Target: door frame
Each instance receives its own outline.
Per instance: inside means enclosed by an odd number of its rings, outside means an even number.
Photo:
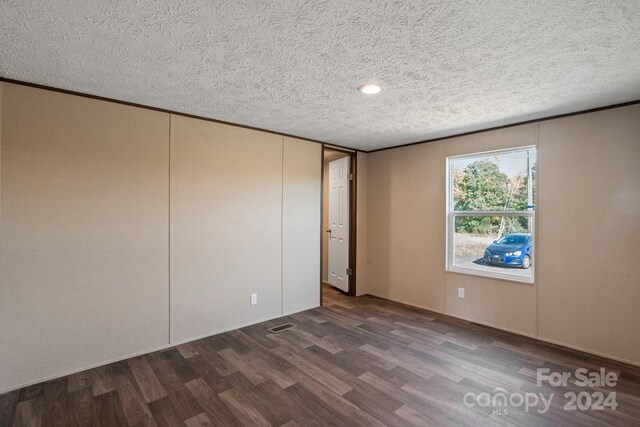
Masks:
[[[320,292],[320,306],[323,302],[322,291],[323,278],[322,263],[324,251],[324,237],[325,233],[323,219],[324,221],[324,154],[325,150],[329,150],[343,153],[348,155],[350,159],[350,168],[353,179],[349,180],[349,267],[353,271],[349,276],[348,296],[356,296],[356,258],[357,214],[357,150],[350,150],[323,143],[322,145],[321,168],[321,199],[320,208],[321,212],[320,219],[320,261],[321,265],[319,290]]]

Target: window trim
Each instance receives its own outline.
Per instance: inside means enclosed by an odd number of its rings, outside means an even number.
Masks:
[[[445,272],[450,273],[455,273],[478,277],[494,279],[522,284],[531,285],[535,284],[537,260],[531,267],[531,277],[519,276],[507,273],[484,271],[456,266],[455,264],[453,247],[455,235],[454,226],[455,218],[459,216],[491,216],[524,217],[531,218],[531,233],[533,237],[532,251],[533,259],[536,260],[536,248],[537,244],[536,233],[536,213],[538,201],[538,196],[537,192],[533,209],[521,211],[512,210],[502,211],[453,211],[453,176],[451,172],[451,166],[453,161],[466,158],[480,157],[500,153],[507,153],[532,149],[536,149],[536,160],[534,164],[537,173],[537,148],[534,144],[525,146],[494,150],[461,155],[450,156],[446,157],[446,217]]]

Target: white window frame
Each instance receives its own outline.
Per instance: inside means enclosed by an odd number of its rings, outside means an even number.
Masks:
[[[522,211],[513,210],[501,211],[453,211],[453,182],[452,165],[453,161],[466,158],[484,157],[489,155],[522,151],[530,149],[536,149],[536,174],[537,170],[537,147],[533,145],[524,146],[446,157],[446,212],[447,218],[446,261],[446,271],[474,276],[485,277],[527,284],[535,284],[535,271],[537,263],[536,256],[536,249],[537,241],[535,232],[536,228],[536,211],[538,196],[537,192],[533,209]],[[507,273],[495,272],[461,267],[455,265],[454,243],[455,233],[455,218],[465,216],[485,216],[530,217],[531,233],[533,237],[532,254],[533,263],[531,267],[531,277],[520,276]]]

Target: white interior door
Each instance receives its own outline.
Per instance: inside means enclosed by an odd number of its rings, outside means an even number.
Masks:
[[[328,275],[329,284],[348,293],[349,287],[349,277],[346,272],[349,265],[349,188],[350,158],[346,157],[329,162],[329,204]]]

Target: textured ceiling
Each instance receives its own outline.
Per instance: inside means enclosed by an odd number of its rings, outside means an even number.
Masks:
[[[208,1],[0,0],[0,76],[252,126],[366,150],[390,146],[627,101],[640,99],[640,0],[441,1],[347,0]],[[363,82],[377,82],[385,86],[382,94],[366,97],[355,90]]]

